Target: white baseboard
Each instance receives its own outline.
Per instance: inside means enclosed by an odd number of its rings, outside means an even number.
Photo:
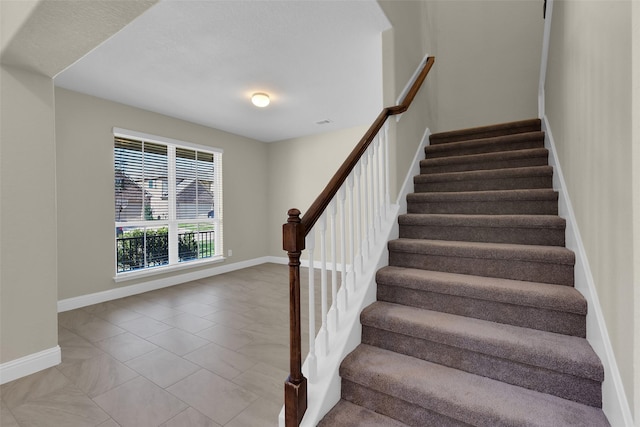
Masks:
[[[287,257],[283,256],[284,257],[269,256],[265,258],[267,258],[269,263],[273,263],[278,264],[287,265],[289,261]],[[302,260],[300,265],[304,266],[304,260]],[[308,262],[307,260],[307,265],[305,266],[308,266]]]
[[[55,347],[35,353],[4,363],[0,365],[0,385],[57,365],[61,362],[61,351],[60,347],[56,345]]]
[[[612,426],[621,427],[633,427],[633,421],[628,400],[626,396],[597,293],[584,246],[579,230],[560,165],[558,161],[555,143],[546,115],[542,119],[542,125],[545,132],[545,146],[549,151],[549,163],[554,169],[553,185],[555,190],[559,192],[559,198],[558,207],[560,216],[566,219],[566,247],[574,252],[576,257],[575,270],[575,288],[582,293],[588,303],[587,324],[587,339],[603,364],[605,372],[605,379],[602,385],[603,401],[603,410]]]
[[[133,285],[116,288],[105,291],[90,294],[61,300],[58,301],[58,312],[62,312],[130,296],[204,278],[274,261],[270,259],[274,257],[261,257],[245,261],[237,262],[191,272],[179,274],[173,276],[150,280]]]

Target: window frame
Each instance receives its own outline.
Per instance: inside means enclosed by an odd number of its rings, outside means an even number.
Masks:
[[[175,139],[114,127],[112,131],[115,145],[115,138],[123,138],[167,146],[167,153],[168,219],[150,220],[119,221],[114,216],[114,266],[115,274],[113,279],[117,282],[141,277],[197,267],[207,264],[220,262],[224,260],[223,217],[223,184],[222,159],[224,150],[219,148],[201,145]],[[213,155],[215,189],[214,194],[213,218],[199,219],[196,211],[196,218],[182,219],[177,218],[176,171],[176,149],[182,149],[193,150]],[[118,235],[117,231],[119,227],[134,227],[145,228],[168,227],[169,248],[168,263],[164,265],[147,267],[122,272],[118,272]],[[213,224],[215,232],[214,237],[214,254],[209,257],[185,261],[180,261],[178,253],[178,226],[185,223],[192,224]],[[114,191],[116,186],[114,174],[113,187]],[[111,164],[115,166],[115,154]]]

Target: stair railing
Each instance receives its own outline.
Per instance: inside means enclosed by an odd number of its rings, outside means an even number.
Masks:
[[[347,309],[349,294],[355,292],[356,278],[363,273],[364,259],[368,258],[370,248],[378,237],[381,222],[386,219],[390,209],[388,145],[388,117],[403,113],[408,109],[434,63],[434,57],[429,57],[399,106],[385,107],[356,146],[302,218],[299,209],[289,209],[287,223],[283,225],[283,248],[287,253],[289,261],[290,327],[290,373],[285,382],[285,423],[287,427],[299,426],[307,408],[307,381],[302,372],[301,307],[300,260],[303,250],[308,249],[309,257],[309,351],[307,363],[307,374],[311,382],[316,381],[318,359],[329,355],[332,335],[336,334],[341,318],[340,314]],[[314,257],[316,233],[320,236],[321,310],[321,325],[316,336]],[[327,216],[329,221],[331,253],[331,305],[329,306],[326,251]],[[336,245],[340,242],[340,264],[338,264]],[[340,236],[336,236],[339,225]]]

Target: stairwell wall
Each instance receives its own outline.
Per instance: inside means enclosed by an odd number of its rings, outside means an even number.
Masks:
[[[435,35],[435,49],[431,51],[436,57],[436,95],[438,112],[437,123],[432,128],[433,132],[465,128],[537,117],[537,98],[542,39],[544,26],[542,2],[534,0],[512,1],[460,0],[450,1],[428,1],[429,21]]]
[[[541,2],[534,0],[525,0],[514,2],[500,2],[485,0],[454,0],[392,1],[378,0],[393,27],[383,38],[384,101],[386,106],[395,104],[406,83],[426,53],[436,57],[436,62],[414,104],[390,134],[393,187],[395,195],[416,147],[407,145],[406,141],[419,141],[426,125],[434,132],[537,117],[538,82],[544,25]]]
[[[634,273],[634,252],[639,250],[634,244],[634,194],[639,190],[634,187],[632,137],[632,102],[631,1],[609,2],[604,1],[590,2],[567,1],[554,3],[545,94],[545,110],[550,128],[553,132],[557,153],[592,273],[596,289],[628,402],[631,407],[638,385],[633,383],[638,376],[634,369],[634,361],[640,357],[633,343],[638,332],[637,315],[634,311]]]
[[[392,29],[383,34],[383,101],[385,106],[393,106],[402,101],[403,91],[408,84],[412,83],[411,78],[428,54],[432,56],[435,49],[435,39],[434,28],[431,24],[434,18],[430,11],[430,1],[399,1],[377,0],[380,6],[392,25]],[[389,118],[390,200],[395,201],[405,178],[406,172],[410,168],[417,148],[421,141],[427,127],[431,128],[436,119],[436,101],[435,81],[440,61],[437,57],[434,65],[408,111],[399,116]]]

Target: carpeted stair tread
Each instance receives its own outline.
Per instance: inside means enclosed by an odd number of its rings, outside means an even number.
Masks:
[[[518,280],[513,280],[401,267],[385,267],[377,272],[377,300],[383,301],[507,324],[584,338],[586,334],[586,300],[574,287]]]
[[[573,287],[533,282],[433,271],[391,266],[387,266],[378,271],[376,275],[376,281],[379,285],[394,286],[423,291],[467,297],[480,300],[496,301],[516,305],[526,306],[566,312],[581,315],[587,315],[586,299]]]
[[[602,381],[605,375],[599,359],[585,339],[576,337],[509,325],[384,302],[379,301],[365,308],[360,316],[363,325],[439,343],[499,358],[512,360],[524,364],[598,381]]]
[[[499,190],[538,188],[552,188],[553,168],[549,166],[533,166],[531,167],[513,168],[490,170],[468,171],[418,175],[414,177],[414,192],[440,192],[463,191]]]
[[[474,242],[415,239],[401,239],[389,241],[389,265],[485,276],[573,286],[573,270],[575,259],[574,253],[563,247]]]
[[[389,248],[393,251],[408,253],[426,253],[443,256],[456,256],[469,259],[490,258],[513,261],[531,261],[558,264],[574,265],[575,259],[574,253],[566,248],[546,246],[488,243],[457,241],[448,241],[417,239],[396,239],[389,242]]]
[[[378,413],[384,414],[396,419],[409,426],[421,427],[430,426],[463,427],[472,427],[472,425],[433,411],[428,410],[423,407],[373,389],[364,387],[356,383],[343,378],[341,382],[342,398],[353,403],[370,409]]]
[[[601,410],[564,399],[465,372],[367,345],[362,344],[344,359],[340,369],[342,378],[359,386],[412,404],[415,409],[435,412],[474,426],[609,426]],[[356,403],[366,406],[366,401]]]
[[[431,193],[408,193],[406,202],[410,203],[414,202],[419,203],[441,201],[455,201],[459,200],[470,201],[499,201],[506,200],[525,201],[529,200],[538,201],[552,201],[557,202],[558,198],[558,193],[551,189],[525,189],[521,190],[498,190],[474,192],[453,192]]]
[[[465,155],[424,159],[420,161],[420,168],[421,174],[428,174],[448,172],[458,172],[472,170],[483,170],[532,166],[540,166],[548,164],[548,150],[544,148],[537,148],[533,149],[528,149],[509,151],[505,151],[481,154]]]
[[[453,214],[402,214],[398,219],[401,238],[414,238],[438,240],[461,240],[483,242],[528,244],[541,245],[564,246],[565,242],[564,236],[566,221],[558,216],[550,215],[475,215]]]
[[[551,228],[564,230],[566,225],[566,220],[558,216],[550,215],[476,215],[454,214],[402,214],[399,217],[399,225],[424,225],[465,227],[520,228]]]
[[[544,132],[530,132],[510,135],[467,140],[443,144],[431,145],[426,146],[424,150],[427,159],[446,157],[487,153],[529,149],[538,148],[544,148]]]
[[[406,424],[375,412],[362,406],[356,405],[342,398],[325,416],[318,425],[318,427],[332,427],[336,426],[347,427],[368,427],[375,426],[402,427],[406,426]]]
[[[495,170],[484,170],[470,171],[454,172],[431,174],[421,174],[414,177],[414,183],[429,183],[458,181],[488,179],[486,180],[508,177],[516,178],[526,176],[553,176],[553,167],[548,166],[537,166],[518,168],[506,168]]]
[[[584,338],[559,334],[505,324],[445,313],[438,308],[427,310],[389,303],[376,302],[362,313],[362,343],[378,347],[417,358],[559,397],[595,407],[602,407],[601,385],[603,370],[597,357]]]
[[[435,133],[430,136],[430,144],[434,145],[471,139],[485,138],[513,134],[540,131],[541,127],[541,119],[529,119],[524,120],[491,125]]]
[[[534,214],[557,215],[557,209],[558,193],[549,187],[544,189],[489,190],[485,191],[408,193],[406,200],[408,205],[407,209],[409,213],[439,213],[446,214],[450,213],[469,214]]]

